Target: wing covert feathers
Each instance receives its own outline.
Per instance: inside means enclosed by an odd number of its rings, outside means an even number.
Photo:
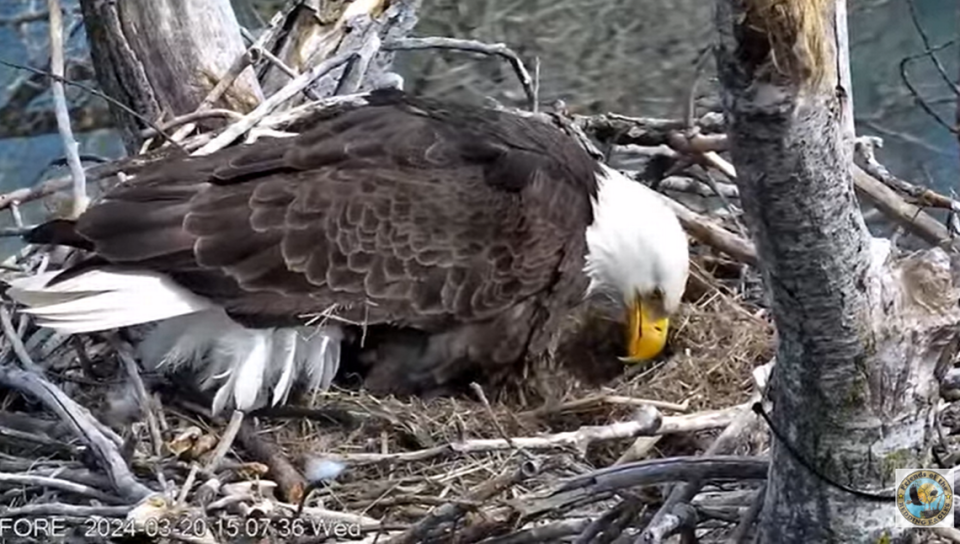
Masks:
[[[291,316],[316,315],[337,308],[337,316],[353,322],[392,323],[436,331],[452,321],[484,321],[529,297],[550,290],[564,253],[583,253],[583,232],[593,216],[589,200],[596,190],[596,164],[572,139],[545,123],[508,114],[412,98],[393,93],[374,93],[369,106],[330,114],[313,122],[299,137],[237,146],[203,157],[179,158],[146,171],[108,193],[104,201],[86,212],[77,222],[77,232],[92,242],[98,254],[110,261],[165,272],[186,288],[217,303],[243,322],[296,325]]]

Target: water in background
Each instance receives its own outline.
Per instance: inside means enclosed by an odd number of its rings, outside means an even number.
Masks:
[[[947,193],[960,189],[957,184],[960,167],[957,140],[953,134],[920,109],[901,79],[899,64],[904,57],[923,52],[923,45],[913,24],[907,0],[860,0],[850,3],[850,34],[855,110],[858,133],[882,136],[886,143],[879,157],[895,174]],[[35,184],[44,177],[66,174],[65,168],[48,168],[49,163],[63,156],[59,136],[55,133],[35,137],[0,139],[0,192]],[[47,60],[47,25],[40,22],[17,27],[0,23],[0,58],[33,66],[44,66]],[[910,66],[910,80],[933,109],[949,124],[955,124],[956,97],[930,61],[921,59]],[[915,0],[919,19],[934,47],[955,38],[959,31],[956,0]],[[121,156],[123,151],[118,138],[108,130],[77,134],[82,153],[111,157]],[[0,21],[22,14],[45,11],[47,2],[36,0],[0,0]],[[66,24],[76,26],[68,42],[68,57],[84,56],[86,44],[82,25],[77,26],[76,2],[68,0],[63,5],[73,14],[66,17]],[[29,75],[0,65],[0,112],[18,80]],[[956,81],[960,72],[958,47],[954,46],[938,53],[951,80]],[[41,203],[23,207],[28,221],[41,219],[45,213]],[[49,108],[49,92],[30,103],[30,111]],[[16,240],[0,240],[0,254],[7,254],[17,245]],[[72,100],[91,100],[81,91],[67,87],[68,98]],[[667,56],[676,44],[664,43],[659,54]],[[636,109],[643,111],[645,97],[637,97]],[[9,215],[0,212],[0,224],[10,224]],[[407,74],[408,83],[417,75]],[[612,78],[608,83],[615,85],[618,78]],[[462,62],[476,62],[466,57]],[[532,10],[540,4],[530,3]]]

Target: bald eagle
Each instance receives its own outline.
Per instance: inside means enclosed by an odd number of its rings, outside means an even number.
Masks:
[[[371,92],[365,106],[330,110],[311,120],[297,137],[263,139],[208,155],[166,159],[109,191],[74,222],[61,220],[41,225],[26,237],[28,242],[70,245],[91,251],[87,259],[67,269],[14,280],[7,293],[43,326],[74,334],[150,323],[138,350],[145,367],[192,370],[201,389],[214,392],[214,412],[228,406],[243,410],[285,402],[292,387],[327,388],[347,359],[366,369],[365,384],[378,393],[416,394],[442,390],[463,379],[498,372],[545,353],[564,316],[587,296],[607,296],[623,309],[625,361],[649,360],[664,349],[670,317],[680,305],[688,274],[688,242],[676,216],[655,192],[596,161],[573,139],[549,123],[497,110],[412,96],[395,89]]]

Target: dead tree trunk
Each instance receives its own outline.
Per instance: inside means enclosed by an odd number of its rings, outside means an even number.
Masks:
[[[102,0],[80,0],[84,20],[99,85],[104,92],[156,123],[195,110],[246,49],[229,0],[154,0],[142,2],[109,2]],[[251,111],[264,97],[252,69],[247,68],[213,106],[242,112]],[[111,104],[111,109],[128,151],[135,154],[142,141],[139,132],[147,127],[138,118]]]
[[[845,101],[851,90],[841,84],[837,44],[845,43],[843,28],[837,28],[834,0],[719,0],[717,59],[739,190],[758,253],[779,336],[777,363],[769,392],[773,423],[794,450],[827,479],[866,493],[893,496],[894,469],[928,466],[938,388],[935,375],[948,359],[960,313],[957,307],[958,292],[948,256],[938,248],[901,260],[894,257],[887,242],[871,238],[859,213],[851,178],[851,145],[843,124]],[[826,482],[801,464],[780,441],[774,439],[772,468],[760,528],[760,542],[872,542],[896,525],[895,501],[871,501]]]

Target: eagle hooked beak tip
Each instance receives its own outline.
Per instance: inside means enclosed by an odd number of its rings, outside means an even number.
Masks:
[[[628,306],[627,313],[627,340],[628,356],[619,358],[623,363],[634,364],[651,360],[662,352],[666,343],[669,327],[669,318],[665,317],[654,318],[649,311],[650,304],[645,304],[642,297],[638,292]]]

